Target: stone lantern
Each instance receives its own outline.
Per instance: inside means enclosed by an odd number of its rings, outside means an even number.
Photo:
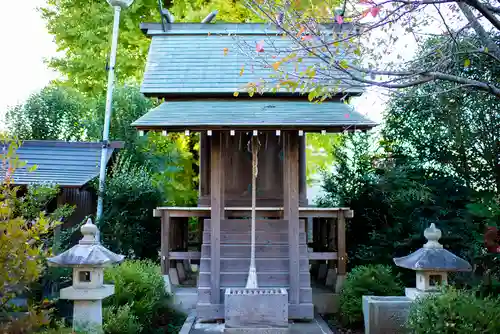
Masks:
[[[394,261],[397,266],[417,271],[416,272],[416,288],[406,288],[405,294],[409,298],[413,300],[420,296],[435,292],[437,291],[440,285],[446,285],[448,281],[447,276],[448,272],[467,271],[472,271],[471,265],[468,262],[445,249],[438,241],[443,233],[432,223],[429,228],[425,229],[424,236],[428,241],[424,246],[406,257],[394,258]]]
[[[49,266],[68,267],[73,268],[73,282],[72,286],[65,288],[60,291],[60,299],[74,300],[73,325],[73,329],[83,329],[87,328],[94,332],[99,332],[102,328],[102,300],[114,293],[114,286],[104,284],[104,268],[123,261],[125,256],[113,253],[101,245],[95,236],[99,233],[97,226],[92,223],[91,219],[88,219],[86,223],[81,227],[81,232],[83,236],[79,243],[70,249],[54,257],[48,259]]]

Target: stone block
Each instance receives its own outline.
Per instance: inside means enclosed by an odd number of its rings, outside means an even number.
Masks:
[[[330,268],[327,273],[325,286],[326,285],[328,287],[334,287],[336,283],[337,277],[337,273],[335,268]]]
[[[346,277],[345,275],[337,275],[336,280],[335,287],[335,291],[336,293],[340,293],[343,287]]]
[[[184,269],[186,273],[191,271],[191,265],[190,260],[186,259],[182,261],[184,262],[183,263]]]
[[[319,266],[317,278],[318,282],[321,283],[325,282],[326,276],[327,276],[328,268],[327,264],[325,263],[321,263]]]
[[[175,268],[169,268],[169,276],[171,284],[172,285],[179,285],[179,278],[177,273],[177,269]]]
[[[230,333],[237,333],[230,329],[253,329],[254,334],[258,328],[268,330],[264,333],[275,333],[269,329],[288,329],[288,294],[285,288],[264,288],[256,289],[234,288],[227,288],[225,292],[225,332]]]
[[[407,319],[412,300],[403,296],[362,296],[362,304],[365,328],[365,334],[394,334],[405,333],[404,327],[403,327]]]
[[[179,282],[181,282],[185,281],[186,277],[185,269],[184,268],[184,264],[181,262],[177,262],[176,265],[177,272],[179,280]]]
[[[165,291],[169,294],[173,293],[172,292],[172,289],[170,280],[169,275],[163,275],[164,283],[165,287]]]

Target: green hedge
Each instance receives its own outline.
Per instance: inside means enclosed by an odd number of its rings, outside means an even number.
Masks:
[[[107,334],[158,333],[176,333],[183,323],[185,315],[174,310],[171,305],[170,297],[165,290],[163,277],[160,273],[160,268],[150,260],[129,260],[118,266],[110,268],[105,271],[105,281],[115,285],[115,293],[104,300],[104,329]]]
[[[442,294],[434,295],[418,300],[412,305],[407,323],[408,330],[414,334],[431,334],[438,333],[443,334],[500,333],[500,297],[491,297],[481,298],[477,296],[475,291],[457,290],[453,288],[447,288]]]
[[[341,292],[340,299],[340,310],[341,322],[347,326],[359,326],[363,323],[362,302],[362,296],[366,295],[387,296],[402,295],[403,288],[398,276],[393,274],[390,266],[380,265],[371,265],[369,266],[360,266],[353,268],[347,277]]]

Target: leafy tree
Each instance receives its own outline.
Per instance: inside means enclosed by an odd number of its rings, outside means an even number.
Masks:
[[[295,92],[308,93],[310,99],[324,99],[351,89],[361,89],[368,86],[376,86],[391,89],[397,89],[417,86],[436,81],[449,83],[455,89],[461,88],[483,91],[499,99],[500,87],[495,77],[475,78],[466,72],[456,73],[454,63],[468,69],[474,62],[493,61],[497,69],[500,64],[500,48],[495,38],[500,30],[500,6],[488,0],[459,1],[455,0],[391,0],[380,2],[372,0],[317,1],[263,0],[247,0],[248,5],[265,20],[278,28],[293,44],[287,48],[279,48],[276,44],[266,43],[265,52],[279,57],[255,57],[255,45],[247,45],[249,55],[263,66],[275,68],[277,79],[258,85],[248,85],[248,91],[282,88]],[[420,45],[425,36],[443,36],[429,53],[417,52],[417,59],[404,59],[404,51],[412,41]],[[466,45],[456,42],[467,35],[472,41]],[[297,66],[286,66],[291,63]]]
[[[341,137],[335,134],[330,134],[306,133],[306,178],[308,185],[314,184],[316,175],[332,164],[334,158],[330,150],[334,145],[338,145]]]
[[[467,187],[500,194],[500,118],[498,113],[500,101],[492,95],[485,92],[477,91],[466,94],[459,90],[453,90],[453,84],[446,82],[433,82],[426,85],[410,88],[402,91],[391,99],[385,116],[384,138],[393,142],[407,155],[411,155],[423,166],[433,166],[449,173],[462,180]],[[464,69],[461,63],[450,64],[450,67],[456,67],[455,74],[464,73],[479,80],[483,78],[495,78],[500,81],[500,72],[492,59],[483,59]],[[424,44],[422,48],[423,53],[431,52],[437,42],[433,39]],[[467,45],[472,41],[465,39],[458,42]],[[441,91],[447,93],[435,94]]]
[[[23,140],[37,139],[42,140],[78,140],[84,137],[85,130],[81,121],[86,117],[86,109],[87,105],[82,95],[75,90],[67,87],[47,86],[39,92],[30,96],[25,103],[20,104],[8,110],[6,116],[7,128],[11,135]]]
[[[67,78],[63,82],[83,92],[103,92],[106,84],[106,66],[109,55],[113,16],[113,10],[106,1],[62,0],[46,0],[46,5],[41,8],[42,16],[47,23],[48,30],[54,37],[59,50],[63,52],[64,56],[52,58],[49,62],[49,66],[57,70]],[[121,12],[120,34],[117,55],[117,61],[116,74],[118,83],[136,83],[141,81],[150,42],[140,29],[140,22],[160,22],[158,0],[135,0],[131,7]],[[256,15],[244,6],[242,1],[228,1],[218,0],[206,1],[198,0],[194,1],[182,0],[168,4],[177,22],[199,22],[214,9],[220,10],[216,20],[235,22],[247,21]]]
[[[19,201],[18,194],[19,188],[12,185],[12,177],[17,169],[26,164],[18,159],[15,152],[19,146],[19,142],[9,140],[3,136],[2,141],[8,148],[2,155],[2,169],[3,179],[0,188],[0,264],[2,271],[0,278],[0,318],[9,320],[8,310],[9,312],[9,300],[27,291],[30,286],[38,280],[43,271],[43,259],[49,253],[43,242],[46,235],[55,227],[60,224],[59,220],[54,220],[41,211],[34,217],[24,217],[19,214]],[[37,308],[31,308],[29,316],[22,320],[13,320],[0,323],[0,331],[7,333],[25,332],[34,330],[44,324]]]

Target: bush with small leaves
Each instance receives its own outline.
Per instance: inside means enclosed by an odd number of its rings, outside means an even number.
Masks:
[[[150,260],[128,260],[118,266],[110,268],[105,271],[105,281],[115,285],[115,294],[104,300],[104,305],[107,309],[105,314],[110,315],[112,312],[116,314],[115,319],[112,319],[112,323],[107,322],[111,319],[105,320],[104,328],[107,334],[122,333],[133,333],[129,330],[134,326],[141,329],[134,332],[135,333],[152,333],[157,331],[161,328],[173,325],[182,324],[185,318],[184,314],[179,313],[173,309],[170,303],[170,297],[166,292],[163,278],[160,272],[160,267]],[[126,318],[127,316],[135,319],[128,324],[117,324],[117,318],[120,317]],[[126,326],[121,328],[117,327],[119,325]]]
[[[341,320],[344,325],[349,326],[357,326],[361,324],[363,320],[362,307],[362,295],[387,296],[393,296],[402,295],[403,289],[398,276],[392,273],[391,267],[383,265],[370,265],[368,266],[359,266],[354,268],[348,275],[340,295],[340,304]]]
[[[139,321],[138,317],[132,313],[130,305],[127,304],[122,306],[117,307],[115,306],[111,306],[104,309],[104,320],[103,329],[106,334],[136,334],[141,332],[143,328]]]
[[[500,333],[500,297],[490,297],[482,298],[478,297],[475,291],[458,290],[450,287],[447,287],[442,294],[435,294],[418,300],[411,306],[406,328],[413,334],[432,334],[436,333],[447,334],[492,333]]]

